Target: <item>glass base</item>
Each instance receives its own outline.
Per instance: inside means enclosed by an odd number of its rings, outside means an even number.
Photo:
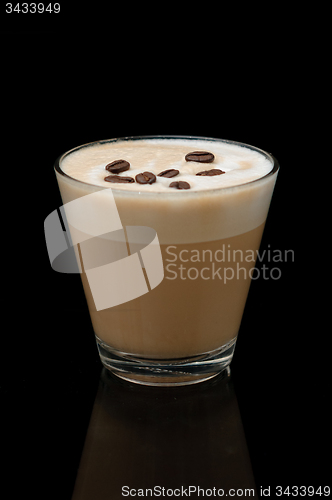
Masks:
[[[236,339],[234,339],[219,349],[198,355],[186,358],[163,360],[165,359],[148,359],[115,350],[96,336],[96,339],[100,358],[104,366],[114,374],[122,379],[135,383],[144,385],[171,386],[177,386],[193,384],[208,380],[219,374],[228,367],[232,359],[235,347]]]

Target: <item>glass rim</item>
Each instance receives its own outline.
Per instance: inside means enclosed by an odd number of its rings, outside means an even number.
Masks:
[[[231,186],[219,186],[213,189],[208,189],[199,191],[181,190],[181,196],[191,194],[196,195],[206,193],[213,193],[221,191],[230,190],[239,188],[257,183],[277,173],[280,167],[277,159],[271,154],[255,146],[237,141],[225,139],[203,136],[171,135],[141,135],[137,136],[126,136],[94,141],[77,146],[60,155],[55,161],[54,168],[57,173],[70,180],[83,185],[101,189],[111,189],[117,193],[122,194],[129,194],[132,196],[159,196],[162,194],[163,198],[166,196],[179,196],[178,189],[168,193],[162,192],[134,191],[122,188],[121,189],[111,186],[103,186],[79,180],[65,173],[61,168],[61,163],[65,157],[77,151],[86,147],[90,147],[94,145],[133,140],[174,139],[215,141],[228,144],[232,144],[241,147],[253,150],[263,155],[271,161],[272,169],[266,174],[254,180]]]

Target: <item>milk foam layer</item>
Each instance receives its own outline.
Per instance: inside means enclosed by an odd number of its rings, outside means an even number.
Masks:
[[[218,140],[194,138],[148,138],[138,139],[108,141],[86,145],[66,154],[60,161],[60,168],[68,175],[64,175],[55,167],[63,204],[103,189],[111,188],[120,218],[123,226],[146,226],[152,228],[157,232],[160,244],[182,244],[215,241],[245,233],[258,227],[265,222],[278,169],[272,169],[273,160],[263,153],[243,146]],[[107,164],[119,159],[126,160],[131,164],[130,169],[117,175],[134,177],[140,172],[151,171],[157,174],[164,170],[174,168],[181,172],[178,176],[171,178],[157,177],[155,184],[145,185],[136,183],[126,184],[116,184],[105,182],[104,178],[110,174],[105,168]],[[189,151],[211,151],[215,156],[215,160],[211,163],[186,162],[185,156]],[[190,183],[192,189],[182,190],[170,188],[169,183],[182,179]],[[212,177],[196,176],[197,172],[218,168],[226,173]],[[109,208],[106,203],[97,209],[107,212]],[[231,189],[220,189],[226,187]]]
[[[119,140],[114,142],[99,143],[79,149],[68,155],[61,161],[61,169],[69,176],[80,181],[97,186],[119,190],[147,192],[176,192],[183,196],[184,192],[168,187],[172,181],[187,181],[191,187],[190,191],[202,191],[224,187],[231,187],[250,182],[265,176],[272,170],[273,164],[265,155],[251,149],[231,143],[199,139],[158,139]],[[111,173],[104,169],[107,164],[120,159],[130,162],[130,169],[117,175],[127,177],[133,177],[145,171],[154,173],[157,177],[156,183],[143,185],[136,183],[124,184],[107,182],[103,179]],[[214,154],[215,160],[211,163],[186,162],[185,155],[193,151],[208,151]],[[214,176],[196,176],[198,172],[211,169],[221,169],[225,174]],[[158,177],[159,173],[168,169],[178,169],[180,174],[173,178]]]

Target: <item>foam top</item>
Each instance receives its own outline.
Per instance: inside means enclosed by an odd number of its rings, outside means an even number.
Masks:
[[[151,139],[121,140],[103,143],[94,143],[90,146],[79,149],[65,156],[61,163],[61,169],[69,176],[80,181],[97,186],[119,190],[149,192],[176,192],[183,197],[183,191],[168,187],[172,181],[184,181],[190,184],[190,191],[202,191],[224,187],[230,187],[251,182],[264,176],[272,170],[273,164],[264,154],[250,148],[217,140],[171,138],[167,139],[157,138]],[[107,164],[120,159],[130,163],[130,169],[116,175],[135,178],[137,174],[147,171],[156,175],[156,181],[152,184],[141,184],[134,182],[129,184],[113,183],[107,182],[103,179],[111,173],[104,169]],[[201,163],[190,161],[186,161],[185,156],[192,151],[208,151],[215,156],[213,163]],[[226,173],[221,175],[211,176],[197,176],[196,173],[212,169],[219,169]],[[168,169],[177,169],[180,173],[175,177],[171,178],[159,177],[159,173]]]

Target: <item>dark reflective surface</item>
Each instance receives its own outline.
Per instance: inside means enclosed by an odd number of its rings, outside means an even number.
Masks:
[[[185,491],[192,498],[202,497],[203,493],[216,496],[221,488],[227,495],[230,489],[250,489],[253,498],[255,486],[245,437],[233,384],[229,374],[196,385],[174,388],[145,387],[124,382],[103,370],[101,376],[74,489],[73,500],[106,500],[124,498],[126,493],[129,498],[135,493],[140,496],[148,488],[157,496],[166,497],[172,495],[186,497]]]

